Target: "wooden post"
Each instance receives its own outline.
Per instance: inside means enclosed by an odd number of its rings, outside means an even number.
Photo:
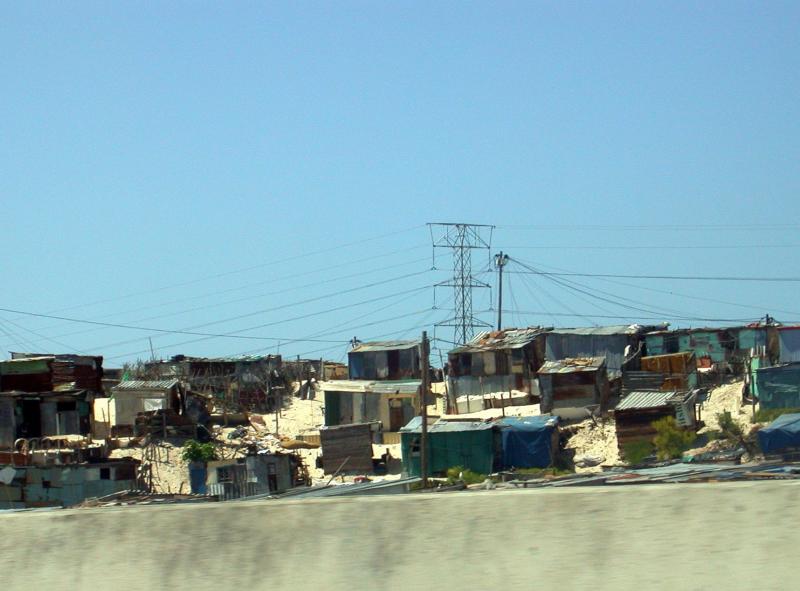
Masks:
[[[427,488],[428,484],[428,436],[427,413],[427,394],[430,388],[429,361],[429,343],[426,331],[423,331],[420,347],[420,353],[422,377],[422,381],[420,389],[421,409],[421,441],[420,464],[420,472],[423,488]]]

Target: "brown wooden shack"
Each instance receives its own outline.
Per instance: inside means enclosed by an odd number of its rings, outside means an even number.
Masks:
[[[668,416],[674,417],[679,425],[687,429],[693,430],[697,428],[698,420],[696,414],[696,391],[676,391],[642,391],[632,392],[620,401],[614,410],[618,447],[621,455],[627,444],[639,441],[646,441],[650,442],[657,433],[653,426],[653,422]]]

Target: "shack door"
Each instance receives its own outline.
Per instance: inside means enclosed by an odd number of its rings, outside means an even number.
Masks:
[[[389,399],[389,416],[390,420],[389,431],[394,432],[399,431],[407,422],[405,419],[402,399],[393,398],[395,399]]]

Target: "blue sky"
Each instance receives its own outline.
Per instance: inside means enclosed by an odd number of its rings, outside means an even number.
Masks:
[[[220,355],[257,351],[341,358],[351,337],[411,337],[447,316],[449,292],[428,287],[447,278],[449,261],[439,252],[432,271],[428,221],[494,223],[493,250],[475,253],[478,272],[500,247],[533,269],[615,274],[798,277],[800,182],[800,7],[795,3],[423,3],[87,3],[5,3],[0,10],[0,192],[3,208],[0,224],[1,308],[139,327],[285,339],[278,341],[181,335],[90,325],[0,311],[0,350],[78,351],[105,354],[110,365],[149,355],[149,336],[159,357],[175,354]],[[800,320],[797,283],[574,278],[570,288],[539,275],[509,274],[507,324],[582,325],[662,317],[677,325],[714,324],[713,319],[750,319],[769,312],[780,319]],[[476,293],[474,307],[489,321],[492,289]]]

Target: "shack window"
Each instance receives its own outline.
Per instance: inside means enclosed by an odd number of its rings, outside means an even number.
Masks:
[[[103,480],[110,480],[111,478],[111,469],[107,467],[105,468],[101,468],[100,471],[100,479]]]
[[[421,446],[421,438],[418,436],[414,436],[410,442],[410,452],[412,456],[417,456],[420,454]]]

